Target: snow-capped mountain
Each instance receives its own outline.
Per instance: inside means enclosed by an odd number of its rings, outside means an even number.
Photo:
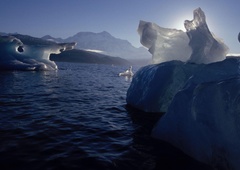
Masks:
[[[42,37],[42,39],[50,41],[58,42],[59,43],[63,43],[64,41],[64,39],[60,38],[55,38],[49,35],[46,35]]]
[[[119,57],[127,59],[136,59],[151,58],[151,56],[147,50],[148,49],[146,49],[142,47],[138,48],[134,47],[131,43],[126,40],[121,40],[123,39],[116,38],[109,33],[105,31],[99,33],[87,32],[80,32],[72,36],[65,39],[58,38],[54,38],[48,35],[41,38],[44,38],[42,39],[53,40],[59,42],[77,42],[77,44],[76,49],[93,50],[97,50],[102,52],[102,53],[107,55]]]

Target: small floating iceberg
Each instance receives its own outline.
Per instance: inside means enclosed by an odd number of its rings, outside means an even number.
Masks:
[[[131,77],[135,74],[132,72],[132,66],[130,66],[129,69],[128,68],[125,72],[119,73],[119,76],[126,76]]]
[[[50,54],[59,54],[64,51],[73,49],[77,43],[57,43],[46,41],[41,40],[43,39],[27,36],[15,35],[13,36],[0,36],[0,70],[21,70],[28,71],[51,70],[57,70],[57,66],[55,62],[50,60]]]

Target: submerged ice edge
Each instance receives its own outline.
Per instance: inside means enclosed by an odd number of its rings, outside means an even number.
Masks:
[[[58,54],[64,51],[73,49],[75,47],[76,43],[64,43],[60,44],[56,43],[51,43],[41,44],[35,43],[29,44],[25,44],[19,39],[13,36],[0,36],[0,70],[22,70],[27,71],[48,70],[57,70],[57,66],[55,62],[49,59],[51,53],[52,54]],[[35,38],[33,39],[37,39],[39,38]]]

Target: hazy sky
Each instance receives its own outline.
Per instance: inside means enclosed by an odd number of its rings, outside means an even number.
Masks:
[[[193,16],[192,11],[200,6],[205,13],[210,30],[215,33],[216,36],[222,38],[229,47],[231,53],[240,53],[240,45],[237,40],[237,36],[240,30],[240,12],[239,8],[240,4],[240,0],[154,0],[18,0],[0,0],[0,32],[12,33],[16,32],[33,36],[40,37],[48,34],[54,37],[66,38],[75,34],[83,31],[98,32],[107,31],[115,37],[128,40],[135,46],[140,46],[139,40],[139,36],[137,32],[137,28],[140,20],[150,21],[155,23],[162,27],[184,29],[183,25],[184,19],[192,20]]]

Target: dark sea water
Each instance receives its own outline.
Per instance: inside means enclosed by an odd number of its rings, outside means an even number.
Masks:
[[[186,156],[180,151],[166,143],[152,139],[150,135],[152,127],[161,116],[161,114],[146,113],[130,108],[126,104],[126,92],[132,80],[124,77],[119,77],[118,73],[125,70],[129,67],[88,64],[58,63],[59,71],[25,72],[20,71],[8,72],[0,72],[0,169],[28,169],[32,170],[37,169],[41,170],[46,169],[71,169],[92,170],[139,169],[144,170],[163,169],[183,169],[187,170],[206,169],[210,169],[206,166],[201,164]],[[135,67],[133,69],[134,73],[139,67]]]

